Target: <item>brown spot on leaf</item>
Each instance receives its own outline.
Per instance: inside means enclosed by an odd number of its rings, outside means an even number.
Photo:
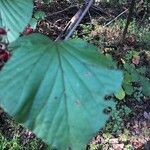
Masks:
[[[81,105],[80,100],[76,100],[75,103],[77,107],[80,107]]]

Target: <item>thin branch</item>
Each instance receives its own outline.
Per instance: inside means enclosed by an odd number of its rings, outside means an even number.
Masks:
[[[113,19],[109,22],[102,27],[105,27],[109,25],[114,21],[116,20],[122,15],[128,11],[128,9],[125,10]]]
[[[88,11],[92,4],[94,0],[86,0],[86,3],[82,5],[82,6],[72,18],[68,23],[61,33],[60,34],[55,41],[57,41],[64,37],[65,37],[65,41],[66,40],[70,37],[81,21]]]
[[[107,16],[111,15],[109,14],[103,9],[97,6],[93,5],[89,8],[92,10],[95,10],[95,13],[97,10],[97,13],[101,15],[102,14],[106,15]]]
[[[79,5],[72,5],[60,11],[58,11],[46,16],[45,19],[47,19],[51,17],[52,16],[57,15],[66,11],[67,11],[72,8],[77,7],[78,9]]]
[[[88,0],[85,6],[84,4],[81,9],[77,12],[77,18],[76,15],[74,19],[73,17],[73,23],[72,21],[73,25],[74,26],[70,26],[73,28],[67,28],[69,29],[65,38],[65,40],[69,39],[72,34],[82,20],[84,16],[85,16],[89,9],[92,5],[94,0]]]
[[[132,17],[135,4],[135,1],[137,0],[132,0],[131,3],[130,7],[129,8],[129,13],[127,19],[126,25],[123,32],[121,41],[122,45],[125,39],[126,35],[126,34],[128,30],[128,27],[130,24]]]

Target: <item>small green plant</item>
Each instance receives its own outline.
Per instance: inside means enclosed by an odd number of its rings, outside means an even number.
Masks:
[[[123,120],[123,118],[127,118],[131,113],[132,111],[129,107],[125,106],[123,107],[118,110],[114,109],[111,113],[111,119],[106,125],[105,131],[108,132],[112,132],[114,134],[118,134],[120,133],[120,129],[122,129],[124,125]]]
[[[89,36],[93,28],[93,25],[91,24],[80,24],[79,27],[80,28],[76,31],[74,33],[72,37],[73,38],[79,38],[79,37],[89,42],[91,42],[91,36]]]
[[[90,144],[90,150],[94,150],[98,149],[99,146],[94,144]]]
[[[19,138],[15,137],[11,140],[9,141],[4,138],[5,137],[0,134],[0,150],[7,150],[5,149],[9,150],[7,149],[12,150],[21,150],[21,146],[19,144],[18,139]]]

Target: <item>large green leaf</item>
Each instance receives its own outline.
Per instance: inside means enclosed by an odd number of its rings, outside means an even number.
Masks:
[[[137,82],[139,82],[141,85],[143,94],[146,96],[150,96],[150,80],[144,76],[139,73],[132,65],[128,64],[124,64],[124,67],[127,72],[131,75],[132,79],[132,81]]]
[[[29,36],[20,38],[10,46],[10,49],[15,49],[12,57],[4,67],[0,74],[0,105],[10,114],[16,118],[16,120],[22,123],[45,141],[60,150],[66,150],[70,147],[74,150],[83,150],[86,144],[105,123],[108,117],[102,110],[108,106],[114,106],[114,102],[106,101],[104,100],[104,96],[113,92],[116,92],[120,87],[122,79],[122,73],[119,71],[115,71],[110,69],[106,69],[104,66],[108,65],[107,59],[98,53],[96,47],[95,47],[81,40],[74,39],[58,43],[50,41],[47,37],[37,34],[33,34]]]
[[[9,42],[11,42],[15,40],[19,37],[20,33],[24,30],[25,26],[29,23],[30,20],[32,15],[33,5],[33,0],[0,0],[0,27],[5,27],[8,33],[7,34]]]

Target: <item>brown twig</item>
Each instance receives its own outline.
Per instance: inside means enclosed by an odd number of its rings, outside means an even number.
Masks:
[[[75,8],[79,8],[79,5],[72,5],[62,10],[58,11],[46,16],[45,19],[49,19],[51,17],[55,15],[57,15],[64,12],[69,10],[70,9]]]
[[[137,0],[132,0],[131,3],[130,7],[129,8],[129,13],[127,19],[126,25],[123,32],[121,42],[121,44],[123,44],[128,30],[128,28],[130,24],[132,17],[135,4],[135,1]]]
[[[90,8],[90,10],[92,10],[96,13],[102,15],[102,14],[108,16],[110,16],[110,14],[108,14],[105,10],[98,6],[92,5]]]

